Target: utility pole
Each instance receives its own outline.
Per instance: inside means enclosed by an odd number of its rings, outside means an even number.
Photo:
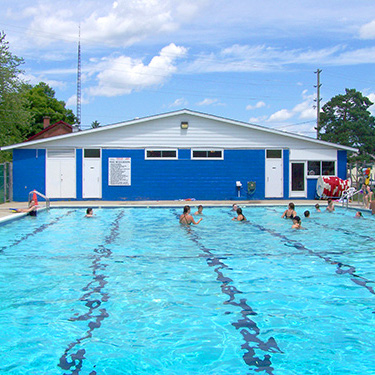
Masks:
[[[317,139],[319,138],[320,124],[320,104],[321,100],[320,95],[320,86],[321,88],[320,79],[320,73],[323,71],[319,69],[313,73],[317,74],[317,85],[315,86],[313,86],[317,88],[317,98],[313,100],[316,101],[317,117],[317,123],[316,127],[317,133]]]
[[[78,128],[80,128],[81,122],[81,59],[80,40],[80,25],[79,27],[79,31],[78,50],[78,57],[77,76],[77,109],[76,111]]]

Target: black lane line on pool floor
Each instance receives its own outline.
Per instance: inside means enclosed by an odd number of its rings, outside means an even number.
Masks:
[[[31,237],[43,231],[53,225],[59,222],[60,220],[76,211],[77,210],[70,210],[65,214],[56,218],[50,222],[42,225],[38,227],[33,231],[25,235],[19,239],[13,242],[12,244],[4,246],[0,248],[0,253],[1,253],[5,250],[15,246],[26,240]]]
[[[316,251],[310,249],[306,247],[301,243],[289,238],[284,235],[273,230],[247,220],[246,222],[262,231],[267,232],[273,236],[281,239],[285,241],[285,245],[296,248],[298,250],[302,250],[307,252],[311,255],[313,255],[319,258],[332,265],[337,265],[336,274],[348,274],[353,277],[350,279],[356,284],[364,287],[371,293],[375,295],[375,291],[369,284],[374,284],[374,281],[369,280],[359,275],[355,274],[356,270],[355,267],[338,261],[333,260],[331,257],[323,255]]]
[[[257,373],[263,371],[269,375],[273,375],[274,368],[272,367],[271,356],[267,353],[262,359],[256,356],[255,348],[270,353],[283,353],[278,346],[274,338],[270,337],[267,342],[263,341],[259,338],[260,330],[255,321],[249,318],[250,315],[258,315],[247,303],[245,297],[236,303],[236,294],[242,294],[243,292],[239,290],[234,286],[229,284],[234,282],[231,278],[225,276],[221,270],[230,268],[222,261],[225,257],[216,257],[213,251],[216,249],[208,249],[201,243],[198,234],[194,232],[190,226],[185,226],[190,239],[194,242],[203,253],[201,256],[205,258],[208,266],[215,267],[214,271],[217,275],[217,281],[221,282],[221,292],[229,296],[229,300],[224,302],[225,305],[232,305],[241,308],[241,312],[242,318],[235,322],[231,323],[237,330],[241,328],[240,332],[245,342],[241,347],[246,351],[243,357],[244,362],[249,366],[252,371],[254,368]],[[179,220],[179,215],[176,210],[172,211]],[[229,311],[224,314],[230,314]]]
[[[109,258],[113,253],[107,246],[115,241],[119,234],[119,223],[124,215],[124,211],[121,211],[111,225],[109,235],[105,237],[104,244],[99,246],[93,250],[93,260],[91,265],[93,278],[82,290],[87,292],[80,297],[79,301],[83,301],[88,309],[87,313],[77,316],[70,317],[69,321],[88,321],[88,329],[84,335],[68,345],[60,359],[58,366],[65,370],[71,371],[70,374],[64,373],[64,375],[78,375],[82,368],[85,357],[86,349],[79,349],[74,353],[68,354],[76,345],[81,344],[84,340],[92,337],[92,332],[96,329],[100,328],[102,320],[110,316],[105,308],[98,309],[103,302],[107,302],[110,296],[102,290],[107,283],[106,279],[106,275],[97,273],[96,271],[105,270],[108,265],[102,262],[105,258]],[[94,294],[101,294],[100,300],[95,298],[89,299]],[[98,373],[94,370],[88,375],[95,375]],[[100,314],[93,315],[97,310]],[[70,354],[71,362],[67,359]]]

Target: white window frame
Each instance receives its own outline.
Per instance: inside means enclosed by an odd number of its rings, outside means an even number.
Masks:
[[[146,149],[145,150],[145,160],[177,160],[178,158],[178,149],[159,148],[148,148]],[[174,151],[176,152],[176,156],[174,157],[148,157],[147,154],[148,151],[162,151],[160,152],[167,151]]]
[[[198,148],[200,149],[194,148],[196,149],[191,149],[191,160],[224,160],[224,149],[206,148]],[[216,151],[214,152],[220,151],[221,153],[221,157],[194,157],[194,151],[206,151],[204,152]]]
[[[328,177],[337,176],[337,160],[307,160],[306,163],[306,175],[307,179],[316,179],[319,177],[324,176]],[[322,163],[324,162],[333,162],[335,163],[334,174],[330,175],[323,175],[322,173]],[[320,162],[320,171],[321,173],[318,175],[309,175],[308,167],[308,163],[310,162]]]

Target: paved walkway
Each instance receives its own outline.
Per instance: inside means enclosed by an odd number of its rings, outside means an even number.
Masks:
[[[193,207],[195,207],[201,204],[206,207],[209,206],[231,206],[235,203],[241,206],[287,206],[290,200],[245,200],[211,201],[207,200],[203,201],[163,201],[101,201],[95,200],[97,201],[55,201],[51,202],[51,207],[80,207],[84,208],[91,207],[95,208],[108,207],[155,207],[159,206],[166,207],[182,207],[187,204]],[[25,214],[15,213],[10,210],[10,208],[27,208],[27,202],[12,202],[8,203],[0,204],[0,221],[4,221]],[[294,202],[298,208],[299,205],[315,207],[314,206],[317,202],[323,207],[327,206],[327,201],[307,200],[295,200]],[[352,203],[349,207],[357,209],[364,209],[363,207]],[[41,202],[41,207],[45,206],[45,202]],[[341,203],[336,203],[337,206],[341,206]]]

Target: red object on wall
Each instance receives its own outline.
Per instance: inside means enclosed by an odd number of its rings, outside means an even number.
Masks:
[[[338,177],[330,177],[320,176],[317,181],[316,189],[316,193],[319,198],[337,198],[341,197],[342,193],[350,187],[350,180],[343,180]]]

